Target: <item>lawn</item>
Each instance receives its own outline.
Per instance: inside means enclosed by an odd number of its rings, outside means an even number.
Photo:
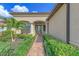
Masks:
[[[56,38],[49,35],[45,35],[43,36],[44,38],[43,42],[44,40],[44,47],[46,54],[46,55],[53,56],[79,56],[79,48],[76,47],[76,46],[69,44],[66,43],[60,40],[59,40]]]
[[[29,35],[25,34],[20,34],[16,35],[16,41],[14,42],[11,41],[11,38],[10,31],[6,31],[3,35],[4,36],[0,37],[0,55],[3,56],[23,56],[27,55],[28,52],[31,47],[32,44],[34,40],[35,36],[32,36],[30,33]]]

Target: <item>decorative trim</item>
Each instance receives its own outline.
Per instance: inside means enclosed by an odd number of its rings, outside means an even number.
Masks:
[[[15,13],[9,13],[15,17],[48,17],[50,13],[25,13],[19,12],[21,13],[17,13],[13,12]]]
[[[15,17],[48,17],[48,15],[12,15]]]

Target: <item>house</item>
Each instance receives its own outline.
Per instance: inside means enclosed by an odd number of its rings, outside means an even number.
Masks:
[[[14,16],[15,19],[19,21],[26,22],[26,30],[23,30],[24,33],[33,34],[38,33],[42,33],[42,34],[46,33],[51,35],[65,42],[73,44],[79,46],[79,12],[78,14],[79,10],[78,11],[79,7],[79,3],[75,3],[77,4],[73,3],[69,4],[65,3],[60,3],[58,4],[57,4],[55,8],[53,8],[55,9],[50,12],[52,13],[20,13],[22,12],[18,13],[14,13],[16,12],[10,13],[10,14]],[[2,22],[1,20],[1,22],[0,25]]]
[[[45,28],[46,30],[46,26],[45,25],[47,24],[45,24],[47,17],[48,19],[49,13],[21,13],[23,12],[16,13],[12,12],[14,13],[9,13],[14,16],[14,18],[18,21],[26,22],[26,30],[25,31],[23,30],[24,33],[30,34],[41,33],[45,33],[46,32]]]
[[[79,46],[79,3],[74,4],[76,3],[66,4],[62,3],[64,4],[59,3],[61,4],[57,4],[55,8],[51,13],[49,17],[48,17],[46,22],[47,24],[48,29],[47,27],[47,33],[54,36],[55,37],[61,39],[61,40],[66,42],[69,43]]]
[[[3,27],[5,22],[4,21],[1,17],[0,19],[0,37],[2,35],[2,31],[6,30],[4,29],[6,28],[1,28]]]
[[[4,23],[4,21],[1,17],[0,19],[0,25],[3,25]]]

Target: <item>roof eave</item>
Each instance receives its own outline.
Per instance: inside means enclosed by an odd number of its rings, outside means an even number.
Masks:
[[[51,11],[51,13],[47,19],[48,22],[52,16],[57,12],[64,3],[58,3],[54,9],[54,10]]]
[[[10,12],[10,14],[15,15],[22,14],[20,15],[25,14],[23,15],[28,14],[49,14],[51,12],[41,12],[35,13],[31,13],[19,12]]]

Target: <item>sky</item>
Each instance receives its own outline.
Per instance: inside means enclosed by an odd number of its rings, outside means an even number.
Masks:
[[[23,12],[32,13],[45,12],[49,12],[53,9],[55,8],[56,4],[50,3],[0,3],[0,16],[10,17],[12,16],[8,13],[11,12]]]

